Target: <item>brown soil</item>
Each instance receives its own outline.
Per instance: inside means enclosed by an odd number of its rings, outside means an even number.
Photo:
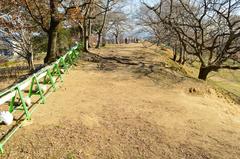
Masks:
[[[34,112],[31,122],[19,130],[10,141],[6,144],[4,158],[109,158],[124,158],[135,159],[163,158],[170,159],[185,158],[189,159],[204,158],[240,158],[240,109],[238,105],[232,103],[203,82],[186,77],[184,71],[162,54],[154,52],[159,50],[155,48],[144,48],[139,44],[130,44],[110,47],[93,51],[105,57],[115,57],[111,59],[104,59],[94,62],[80,60],[70,72],[64,76],[64,82],[59,89],[48,97],[46,104],[42,105]],[[136,65],[126,64],[135,63]]]

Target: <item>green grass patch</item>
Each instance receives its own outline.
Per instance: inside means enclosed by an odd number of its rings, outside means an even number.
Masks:
[[[7,61],[9,62],[0,63],[0,67],[9,67],[16,66],[18,64],[23,62],[11,61]]]

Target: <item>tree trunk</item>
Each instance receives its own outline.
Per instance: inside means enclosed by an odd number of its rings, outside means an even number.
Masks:
[[[33,62],[33,54],[29,54],[28,58],[27,62],[28,61],[29,70],[32,71],[36,70],[35,69]]]
[[[96,48],[100,48],[101,38],[102,37],[100,32],[98,32],[98,36]]]
[[[96,47],[97,48],[101,47],[100,46],[102,35],[103,29],[105,25],[107,14],[110,2],[110,0],[108,0],[107,3],[106,7],[107,5],[106,9],[107,8],[104,13],[104,16],[101,27],[98,33],[98,39]]]
[[[119,44],[118,37],[118,35],[115,35],[115,43],[118,44]]]
[[[98,39],[96,47],[97,48],[101,47],[100,46],[102,35],[103,29],[105,25],[107,14],[110,2],[110,0],[108,0],[107,3],[106,8],[107,8],[104,13],[104,16],[101,27],[98,33]]]
[[[84,44],[83,48],[85,52],[89,52],[88,47],[89,46],[88,43],[88,38],[89,38],[87,34],[87,27],[86,20],[84,20],[83,25],[83,46]]]
[[[182,54],[182,60],[181,64],[184,65],[186,61],[186,52],[183,47],[183,53],[182,51],[183,56]]]
[[[57,33],[60,22],[61,22],[57,17],[56,13],[58,12],[57,9],[56,3],[54,3],[54,0],[50,0],[50,11],[51,15],[50,24],[49,30],[47,31],[48,35],[48,43],[47,54],[45,58],[44,59],[44,63],[48,63],[53,62],[56,58],[57,41]]]
[[[173,52],[174,53],[173,57],[173,61],[176,61],[177,57],[177,50],[175,45]]]
[[[79,30],[79,37],[81,44],[84,40],[84,30],[82,26],[80,25],[78,26]]]
[[[204,67],[201,65],[199,72],[198,79],[205,80],[207,79],[208,74],[212,71],[211,67]]]
[[[184,65],[185,61],[186,61],[185,56],[185,51],[183,47],[181,46],[180,45],[180,49],[179,53],[180,51],[179,59],[177,61],[178,63]]]
[[[84,50],[85,52],[89,52],[89,38],[90,37],[86,36],[84,42],[84,47],[85,45]]]
[[[128,44],[128,40],[129,39],[125,38],[125,44]]]
[[[106,44],[106,36],[105,32],[103,32],[102,39],[102,46],[104,47]]]
[[[177,61],[180,65],[182,61],[182,47],[180,45],[179,52],[179,59]]]
[[[92,30],[92,26],[91,19],[89,19],[88,22],[88,30],[87,28],[88,32],[88,35],[87,33],[88,37],[88,48],[91,48],[91,45],[89,41],[90,41],[90,38]]]
[[[59,24],[60,23],[53,18],[51,18],[50,27],[49,31],[48,32],[48,41],[47,54],[44,60],[44,63],[49,63],[54,61],[56,57],[57,40],[57,36],[58,32],[57,31]]]

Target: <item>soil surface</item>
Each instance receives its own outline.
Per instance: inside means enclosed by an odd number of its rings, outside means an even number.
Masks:
[[[105,58],[98,60],[86,56],[75,65],[64,77],[64,83],[60,83],[60,88],[47,98],[46,104],[40,105],[32,116],[32,120],[16,133],[5,146],[5,153],[1,157],[14,159],[19,158],[82,158],[97,159],[101,158],[138,159],[205,159],[209,158],[224,159],[234,159],[240,158],[240,107],[229,100],[203,82],[187,77],[183,69],[170,61],[162,50],[153,47],[145,48],[140,44],[112,46],[98,50],[91,50]]]

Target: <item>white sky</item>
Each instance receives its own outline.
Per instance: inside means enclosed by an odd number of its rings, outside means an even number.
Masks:
[[[135,24],[136,20],[136,14],[138,11],[141,4],[141,1],[143,1],[148,4],[152,5],[157,3],[160,1],[158,0],[127,0],[124,4],[125,8],[124,6],[123,11],[127,14],[129,18],[129,22],[133,27],[133,29],[125,34],[129,36],[136,34],[135,33],[140,29],[142,28],[140,26],[136,26]],[[141,33],[137,35],[140,36],[138,37],[145,36],[145,33]]]

